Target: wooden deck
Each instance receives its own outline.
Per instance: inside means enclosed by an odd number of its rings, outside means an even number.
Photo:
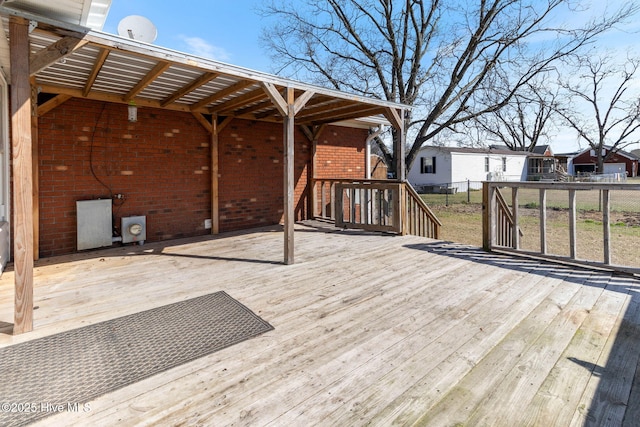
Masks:
[[[220,290],[224,290],[272,324],[275,330],[88,402],[91,410],[85,413],[64,413],[46,418],[38,425],[132,425],[293,426],[416,425],[439,426],[462,425],[501,426],[637,425],[640,415],[640,375],[636,375],[640,353],[640,280],[485,252],[479,249],[411,236],[404,237],[349,231],[330,231],[298,225],[296,229],[296,265],[282,265],[282,230],[270,229],[141,246],[134,246],[42,260],[35,265],[35,332],[14,336],[8,334],[13,316],[13,272],[4,272],[0,286],[0,347]]]

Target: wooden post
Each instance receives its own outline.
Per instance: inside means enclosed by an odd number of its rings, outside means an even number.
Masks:
[[[11,117],[13,188],[13,209],[15,292],[14,335],[33,330],[33,240],[33,185],[31,119],[31,90],[29,78],[29,58],[30,54],[28,30],[28,20],[11,16],[9,24],[11,73]]]
[[[569,189],[569,218],[570,250],[570,258],[575,260],[576,256],[576,248],[577,244],[576,229],[576,189]]]
[[[294,217],[295,213],[294,206],[294,184],[295,180],[294,169],[294,140],[295,130],[294,126],[295,120],[294,91],[293,88],[287,87],[286,92],[287,115],[284,118],[284,219],[284,260],[285,264],[294,264]]]
[[[484,250],[489,251],[489,238],[488,215],[488,183],[483,181],[482,192],[482,245]]]
[[[308,212],[308,219],[316,219],[317,205],[316,173],[317,151],[317,136],[314,135],[314,137],[311,142],[311,156],[309,164],[308,177],[309,189]]]
[[[520,249],[519,223],[518,206],[519,202],[518,197],[518,187],[512,187],[512,216],[513,220],[512,233],[512,242],[513,248],[517,250]]]
[[[38,129],[38,111],[37,92],[35,78],[30,78],[31,94],[31,128],[32,150],[32,164],[33,186],[32,200],[33,210],[33,260],[39,260],[39,152]]]
[[[397,160],[396,164],[397,168],[396,173],[396,178],[402,182],[406,180],[405,152],[406,140],[406,136],[404,126],[404,110],[400,110],[399,121],[398,125],[396,128],[398,135],[397,141],[395,141],[396,145],[394,148],[395,156],[397,156]]]
[[[214,114],[212,118],[211,135],[211,203],[212,227],[211,234],[219,234],[220,230],[219,205],[219,137],[218,120],[217,115]]]
[[[483,186],[482,190],[483,198],[482,207],[483,213],[482,217],[483,221],[483,249],[486,251],[491,251],[493,244],[493,239],[495,235],[495,230],[493,216],[494,210],[493,212],[495,198],[494,191],[488,182],[483,182]]]
[[[542,187],[539,191],[539,211],[540,233],[540,244],[542,254],[547,254],[546,228],[546,189]]]
[[[610,229],[610,193],[608,189],[604,189],[606,190],[602,190],[603,212],[603,232],[604,258],[604,262],[607,266],[611,264],[611,252]]]

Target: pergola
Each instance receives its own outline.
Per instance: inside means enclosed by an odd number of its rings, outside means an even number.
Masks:
[[[354,121],[370,125],[390,122],[400,136],[395,142],[394,150],[398,159],[396,172],[399,179],[404,180],[404,115],[407,105],[372,99],[314,86],[124,38],[57,21],[27,12],[0,6],[3,27],[8,38],[8,45],[0,44],[0,56],[9,53],[11,96],[10,104],[13,184],[13,252],[15,275],[15,313],[14,334],[32,330],[33,292],[33,262],[38,252],[38,177],[37,149],[38,117],[73,97],[145,107],[151,107],[192,113],[211,136],[211,155],[212,233],[219,232],[218,137],[220,131],[235,118],[282,123],[284,135],[284,263],[294,263],[294,130],[298,125],[315,146],[319,134],[327,124]],[[38,93],[47,94],[47,100],[38,104]],[[312,154],[311,175],[314,163]]]

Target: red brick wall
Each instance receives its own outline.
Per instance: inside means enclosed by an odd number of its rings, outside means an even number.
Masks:
[[[366,172],[365,166],[366,162],[366,157],[365,142],[367,135],[367,130],[350,128],[334,126],[326,129],[320,134],[316,152],[316,178],[321,179],[335,178],[340,179],[344,178],[351,179],[364,179]]]
[[[283,156],[283,127],[279,124],[241,120],[235,120],[223,129],[219,137],[219,163],[220,213],[221,231],[226,231],[280,223],[283,217],[284,191],[283,175],[284,171]],[[296,219],[307,219],[306,199],[307,173],[311,153],[309,142],[301,132],[295,131],[295,179]]]
[[[40,255],[45,256],[73,252],[76,247],[76,200],[107,198],[119,193],[124,194],[124,203],[116,202],[114,208],[115,223],[118,227],[122,216],[147,215],[147,241],[154,241],[209,233],[204,228],[204,219],[210,218],[210,158],[209,135],[190,114],[178,113],[162,110],[139,108],[137,123],[127,122],[127,106],[84,101],[73,98],[39,119]]]
[[[76,201],[125,194],[124,204],[116,200],[114,208],[115,223],[118,227],[122,216],[147,215],[147,241],[155,241],[206,234],[211,231],[204,229],[204,220],[211,218],[210,169],[210,136],[191,114],[148,108],[138,108],[138,122],[129,124],[125,105],[71,99],[39,119],[40,256],[44,257],[76,251]],[[236,120],[226,126],[219,136],[219,179],[221,232],[279,223],[283,214],[283,130],[281,124]],[[316,175],[320,177],[363,178],[366,130],[330,127],[321,134],[317,149]],[[301,132],[296,131],[295,139],[296,219],[308,218],[307,203],[308,166],[311,154],[311,144]]]

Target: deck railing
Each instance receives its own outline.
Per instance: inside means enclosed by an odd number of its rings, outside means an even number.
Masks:
[[[403,183],[404,201],[404,211],[406,215],[404,223],[404,234],[408,234],[437,239],[440,239],[440,229],[442,225],[439,220],[415,190],[409,183]]]
[[[432,238],[438,238],[441,223],[410,185],[399,181],[385,180],[364,180],[360,181],[331,179],[319,179],[314,181],[314,217],[335,221],[336,226],[346,228],[353,228],[402,234],[412,234]]]
[[[640,184],[540,182],[484,182],[483,187],[483,247],[488,251],[497,250],[514,251],[520,253],[636,274],[640,274],[640,257],[634,258],[627,255],[637,253],[640,242],[640,230],[634,234],[635,226],[631,226],[618,236],[619,256],[624,261],[612,260],[612,214],[611,193],[618,193],[617,200],[637,200],[640,195]],[[526,220],[532,235],[527,236],[527,245],[522,244],[523,233],[521,228],[522,210],[527,209]],[[586,229],[584,242],[579,241],[578,236],[583,232],[579,230],[577,217],[589,212],[590,218],[581,220],[580,225],[582,229]],[[554,206],[548,209],[547,198],[552,191],[554,196],[554,203],[562,202],[562,207]],[[601,222],[602,226],[600,230],[600,238],[594,239],[594,226]],[[501,193],[505,190],[511,189],[510,206]],[[550,211],[554,212],[553,231],[546,217]],[[629,208],[631,216],[640,215],[640,206]],[[585,206],[577,207],[577,194],[581,195]],[[537,215],[531,216],[531,209],[537,209]],[[566,253],[557,253],[558,248],[566,249]],[[554,251],[548,250],[552,239]],[[595,248],[597,241],[601,241],[601,248]],[[524,193],[528,202],[524,202],[521,198]],[[596,259],[593,254],[598,254],[602,259]],[[539,239],[539,243],[531,241]],[[531,199],[535,193],[535,200]],[[578,254],[578,247],[582,252]]]

